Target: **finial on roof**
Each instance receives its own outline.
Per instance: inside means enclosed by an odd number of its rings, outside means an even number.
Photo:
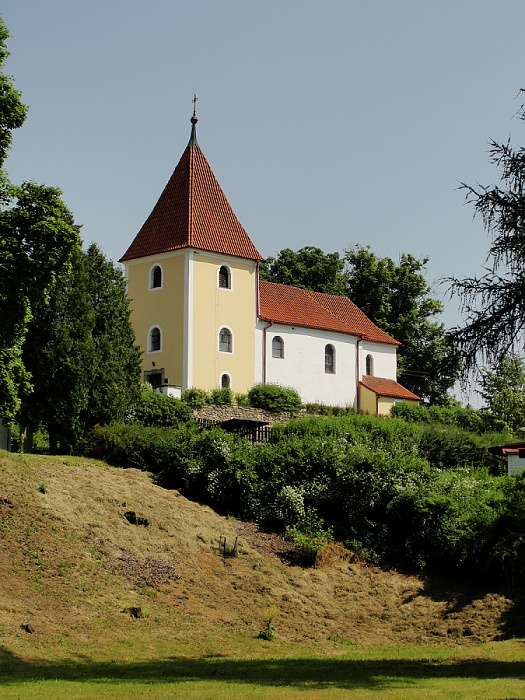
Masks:
[[[198,121],[196,114],[196,103],[198,99],[195,93],[192,101],[194,106],[193,110],[193,114],[190,120],[192,127],[189,145],[193,145],[198,146],[196,134],[196,125]]]

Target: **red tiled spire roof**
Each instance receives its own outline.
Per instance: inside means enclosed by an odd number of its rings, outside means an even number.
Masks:
[[[406,399],[419,400],[419,397],[394,380],[390,379],[372,376],[368,375],[364,375],[361,380],[360,384],[378,395],[395,398]]]
[[[187,247],[259,261],[263,259],[234,213],[197,142],[195,128],[197,119],[195,113],[191,119],[192,131],[189,143],[165,188],[148,218],[122,258],[121,262]]]
[[[401,344],[379,328],[347,297],[325,294],[261,280],[259,288],[260,301],[259,306],[259,316],[261,320],[288,325],[319,329],[344,333],[359,336],[365,340],[399,346]]]

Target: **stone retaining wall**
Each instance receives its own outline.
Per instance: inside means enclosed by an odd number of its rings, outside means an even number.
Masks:
[[[286,422],[297,415],[289,412],[281,413],[275,413],[256,408],[235,406],[219,406],[211,404],[193,410],[193,418],[214,421],[219,423],[233,418],[247,420],[261,421],[269,423],[282,422]]]

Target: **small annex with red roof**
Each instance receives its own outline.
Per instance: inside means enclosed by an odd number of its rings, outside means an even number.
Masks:
[[[525,442],[516,442],[497,446],[490,447],[489,450],[494,455],[503,457],[507,459],[507,471],[509,475],[514,475],[519,474],[525,470]]]
[[[304,402],[354,407],[372,413],[387,413],[396,401],[418,401],[417,397],[396,382],[396,350],[400,343],[380,329],[347,297],[324,294],[258,279],[258,266],[263,258],[233,211],[197,141],[196,132],[197,118],[194,111],[189,143],[156,204],[121,259],[125,267],[136,337],[144,351],[143,366],[144,379],[168,392],[169,387],[212,389],[229,386],[234,392],[244,392],[257,383],[273,383],[295,387]]]

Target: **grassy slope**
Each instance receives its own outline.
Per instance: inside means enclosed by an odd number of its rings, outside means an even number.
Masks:
[[[337,678],[328,660],[351,654],[355,661],[362,657],[362,645],[388,644],[391,651],[368,649],[369,680],[380,671],[371,663],[374,655],[400,657],[399,644],[405,644],[402,655],[419,643],[425,664],[450,654],[450,647],[474,650],[474,643],[495,640],[513,628],[512,602],[496,592],[478,596],[433,587],[421,580],[394,572],[382,572],[356,561],[329,560],[324,567],[316,570],[291,566],[270,552],[271,538],[258,535],[242,523],[220,517],[210,509],[153,485],[146,474],[135,470],[119,470],[87,459],[0,454],[0,632],[3,649],[0,666],[23,677],[29,667],[45,679],[49,663],[53,662],[52,678],[68,678],[73,662],[91,661],[102,675],[117,677],[134,664],[133,676],[143,681],[151,676],[175,674],[176,682],[222,672],[230,684],[247,675],[256,678],[270,672],[263,660],[277,654],[282,661],[293,658],[299,676],[314,685],[320,677]],[[255,638],[264,623],[264,609],[275,604],[279,611],[275,621],[277,643],[264,642]],[[230,544],[239,536],[240,557],[224,559],[218,553],[219,539],[225,536]],[[148,527],[129,524],[123,514],[130,509],[149,520]],[[301,666],[300,658],[314,654],[327,660],[324,667],[308,663]],[[134,606],[141,608],[146,617],[136,620],[122,610]],[[287,682],[274,663],[277,684]],[[173,667],[173,658],[184,659],[184,668]],[[32,624],[34,633],[23,631],[21,624]],[[170,658],[170,671],[157,665]],[[285,674],[295,673],[289,662]]]

